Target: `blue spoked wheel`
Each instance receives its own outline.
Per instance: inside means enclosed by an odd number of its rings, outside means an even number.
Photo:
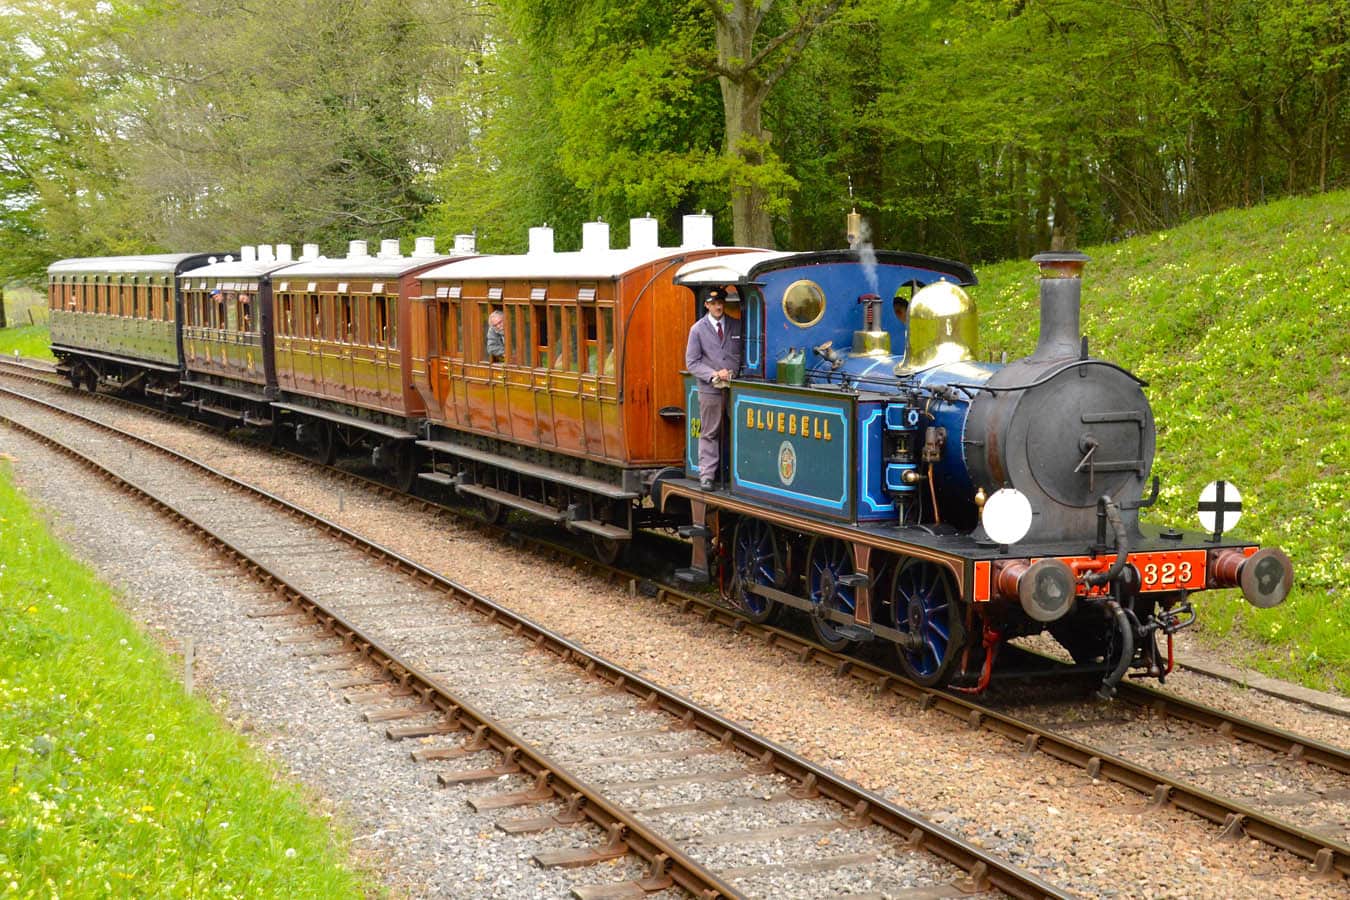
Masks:
[[[811,622],[819,642],[831,651],[842,652],[851,648],[856,642],[845,636],[841,625],[828,619],[824,614],[827,610],[837,610],[852,617],[856,612],[855,588],[840,583],[840,579],[854,573],[853,556],[850,545],[836,539],[816,537],[811,543],[808,553],[806,574],[808,597],[815,609]]]
[[[776,602],[747,590],[748,585],[781,586],[784,571],[775,529],[767,523],[751,518],[741,518],[736,525],[733,537],[731,599],[750,620],[757,623],[765,623],[775,616],[779,607]]]
[[[921,685],[932,686],[942,683],[948,676],[953,662],[965,644],[965,632],[962,622],[962,611],[951,573],[946,567],[910,557],[897,564],[891,584],[891,593],[894,629],[917,637],[917,647],[901,645],[897,648],[901,667],[907,676]]]

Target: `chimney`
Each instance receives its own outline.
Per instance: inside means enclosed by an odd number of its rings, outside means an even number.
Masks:
[[[276,258],[278,262],[287,263],[292,262],[292,247],[289,243],[276,244]]]
[[[529,231],[529,246],[528,251],[530,255],[543,254],[552,254],[554,250],[553,230],[546,225],[531,227]]]
[[[400,241],[397,239],[382,239],[379,254],[379,258],[384,259],[391,259],[401,257]]]
[[[349,244],[348,259],[363,259],[368,257],[367,246],[367,242],[363,240],[350,240]]]
[[[249,245],[241,246],[240,262],[256,262],[257,258],[257,254],[256,247]]]
[[[1075,251],[1041,253],[1031,259],[1039,265],[1040,329],[1038,346],[1030,359],[1041,360],[1077,357],[1080,353],[1081,341],[1080,317],[1082,269],[1090,257]]]
[[[610,250],[610,229],[609,224],[600,220],[583,223],[582,230],[582,252],[601,252]]]
[[[699,214],[684,215],[683,222],[682,249],[700,249],[713,247],[713,217],[703,211]]]
[[[630,219],[630,249],[654,250],[659,247],[658,222],[649,215],[645,217]]]
[[[302,247],[302,254],[300,258],[301,261],[311,261],[319,258],[319,245],[316,243],[304,243]]]
[[[415,241],[413,256],[419,258],[436,257],[435,238],[430,236],[418,236]]]
[[[456,234],[454,244],[454,254],[471,254],[476,253],[476,234]]]

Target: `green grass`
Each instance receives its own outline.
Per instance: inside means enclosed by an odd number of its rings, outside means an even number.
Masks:
[[[299,790],[281,781],[275,768],[220,722],[206,702],[186,696],[174,676],[177,667],[120,610],[108,589],[52,539],[12,485],[7,465],[0,458],[0,894],[23,896],[300,897],[358,897],[371,886],[348,867],[343,845],[324,819],[310,811]]]
[[[2,290],[8,327],[0,329],[0,355],[11,356],[17,351],[22,356],[36,359],[55,360],[49,349],[49,332],[47,324],[47,311],[44,296],[29,288],[12,287]]]
[[[1159,427],[1155,473],[1163,480],[1160,501],[1147,520],[1199,529],[1194,504],[1203,485],[1220,477],[1241,489],[1245,513],[1236,533],[1284,548],[1294,561],[1297,585],[1284,605],[1268,612],[1251,608],[1235,590],[1198,595],[1202,638],[1267,673],[1350,694],[1350,382],[1345,371],[1350,353],[1350,191],[1218,214],[1172,230],[1085,250],[1093,259],[1085,271],[1083,325],[1094,352],[1144,377]],[[1035,266],[1025,260],[982,267],[974,296],[980,301],[983,350],[1018,356],[1034,350],[1038,307]]]
[[[44,324],[0,329],[0,356],[12,357],[15,353],[27,358],[56,361],[49,348],[50,338],[48,326]]]

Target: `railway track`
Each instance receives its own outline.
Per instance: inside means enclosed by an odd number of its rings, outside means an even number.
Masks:
[[[884,891],[996,891],[1019,897],[1065,896],[1060,890],[808,761],[591,654],[562,638],[392,552],[157,445],[6,389],[1,411],[13,428],[48,442],[184,521],[274,588],[280,602],[255,612],[261,621],[287,621],[281,640],[321,660],[318,669],[348,672],[361,658],[385,674],[376,685],[355,674],[348,685],[370,721],[388,721],[390,739],[445,738],[438,746],[419,745],[413,757],[440,768],[439,783],[448,786],[513,777],[520,788],[475,799],[479,811],[541,807],[543,812],[498,820],[498,827],[516,833],[555,830],[590,822],[600,839],[589,843],[573,838],[535,855],[540,866],[588,866],[635,854],[645,861],[647,876],[625,883],[597,883],[577,889],[577,897],[639,896],[676,886],[697,896],[777,895],[788,874],[799,896],[829,896],[837,873],[867,877]]]
[[[790,632],[750,624],[711,598],[658,587],[656,595],[703,617],[740,631],[749,631],[799,657],[916,702],[921,709],[935,709],[974,726],[1005,736],[1030,752],[1040,752],[1086,771],[1092,778],[1109,780],[1131,788],[1159,807],[1171,805],[1219,825],[1221,835],[1232,838],[1245,835],[1288,851],[1308,861],[1313,873],[1332,878],[1350,874],[1350,855],[1344,838],[1346,797],[1344,775],[1350,770],[1345,749],[1230,715],[1190,701],[1127,682],[1120,693],[1131,712],[1127,719],[1119,712],[1091,719],[1081,716],[1071,723],[1056,720],[1054,711],[1025,705],[1015,708],[1039,722],[1031,723],[990,705],[914,686],[892,672],[859,660],[831,654]],[[1256,802],[1250,795],[1238,800],[1221,790],[1203,788],[1177,774],[1168,774],[1138,760],[1161,756],[1160,765],[1166,766],[1168,749],[1198,742],[1232,744],[1240,749],[1226,769],[1209,775],[1234,783],[1246,780],[1266,782],[1265,797]],[[1112,736],[1110,719],[1115,719],[1118,731],[1137,730],[1141,720],[1160,736],[1157,741],[1127,743]],[[607,570],[612,577],[633,580],[635,575]],[[1312,824],[1296,825],[1290,820],[1299,814]],[[1067,731],[1092,738],[1092,743],[1067,736]]]

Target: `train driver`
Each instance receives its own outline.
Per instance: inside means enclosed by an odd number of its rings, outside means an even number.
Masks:
[[[700,486],[703,490],[714,490],[720,459],[720,445],[725,423],[728,382],[739,372],[742,338],[739,320],[726,315],[726,291],[720,288],[712,288],[706,295],[704,303],[707,314],[696,321],[689,333],[686,351],[686,369],[697,378],[699,400],[700,426],[698,467]]]

